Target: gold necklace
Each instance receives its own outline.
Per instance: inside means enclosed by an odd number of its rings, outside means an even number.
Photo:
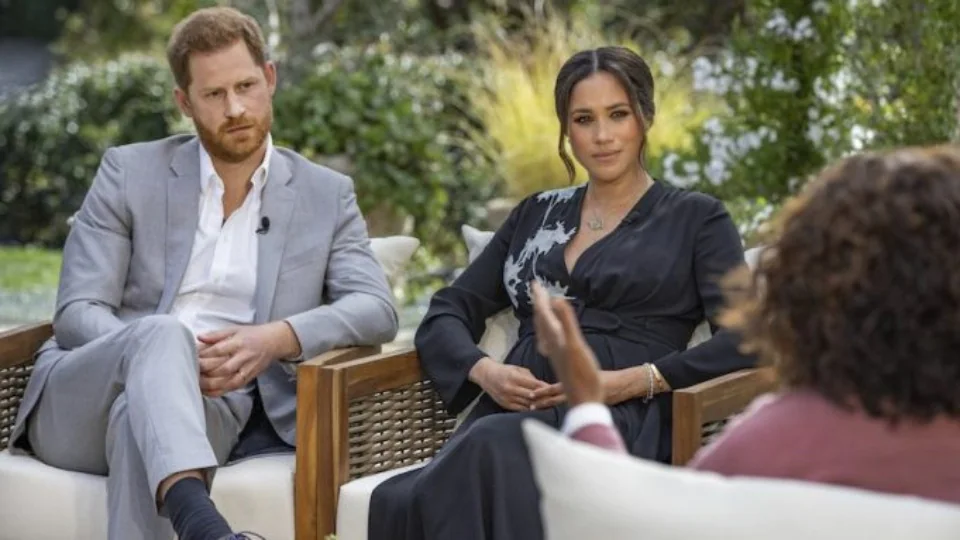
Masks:
[[[587,221],[587,226],[590,230],[595,231],[599,231],[604,229],[604,221],[602,217],[597,214],[595,210],[591,210],[594,214],[593,217],[589,217]]]
[[[591,208],[592,217],[588,217],[586,223],[588,229],[595,232],[604,230],[605,222],[602,215],[595,208]],[[642,190],[639,196],[634,199],[633,206],[644,195],[649,186],[649,180],[647,184]],[[588,195],[591,193],[588,185]]]

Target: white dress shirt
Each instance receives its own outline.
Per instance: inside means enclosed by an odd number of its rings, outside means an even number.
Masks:
[[[592,402],[588,402],[572,407],[566,414],[560,431],[565,435],[570,436],[586,426],[597,424],[615,427],[609,408],[602,403]]]
[[[271,154],[273,149],[272,138],[268,135],[266,152],[263,160],[250,179],[252,186],[241,206],[224,221],[223,197],[224,185],[213,166],[211,158],[203,146],[199,144],[201,189],[198,226],[187,267],[171,311],[195,336],[231,326],[253,323],[255,314],[254,299],[257,280],[258,249],[261,201],[262,191],[267,179]]]

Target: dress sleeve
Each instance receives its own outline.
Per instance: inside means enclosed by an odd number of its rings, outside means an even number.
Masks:
[[[415,344],[423,371],[434,385],[449,411],[454,415],[463,410],[482,391],[479,386],[468,380],[468,373],[478,361],[488,355],[477,346],[485,330],[487,318],[512,305],[503,281],[504,266],[524,203],[517,206],[481,253],[452,284],[437,291],[431,299],[430,306],[415,335]]]
[[[695,237],[694,256],[694,275],[697,289],[713,334],[711,338],[692,348],[661,358],[654,363],[670,387],[675,389],[688,387],[722,375],[755,366],[756,358],[751,355],[744,355],[738,350],[739,336],[730,330],[718,329],[717,319],[723,307],[724,300],[720,280],[727,272],[744,263],[744,254],[738,231],[732,219],[721,202],[712,198],[705,218]]]

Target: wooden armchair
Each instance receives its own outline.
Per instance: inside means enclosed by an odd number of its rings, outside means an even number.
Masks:
[[[375,348],[353,348],[334,351],[303,363],[298,369],[297,440],[294,481],[294,527],[296,540],[322,540],[335,531],[340,488],[346,483],[378,473],[421,462],[433,456],[454,430],[456,420],[447,414],[437,393],[423,377],[416,352],[411,350],[382,354]],[[756,396],[773,388],[776,382],[770,369],[756,369],[738,372],[674,392],[673,464],[684,465],[702,445],[718,433],[727,418],[738,412]],[[49,322],[19,328],[0,334],[0,449],[5,448],[32,368],[34,352],[53,333]]]
[[[413,349],[324,365],[300,374],[298,396],[315,396],[308,407],[299,409],[298,436],[309,446],[319,448],[319,453],[298,453],[297,473],[309,467],[306,477],[316,479],[316,484],[297,483],[297,501],[314,500],[313,512],[298,512],[298,517],[316,520],[302,527],[324,535],[336,532],[340,488],[349,482],[378,473],[417,463],[430,457],[438,450],[453,431],[456,420],[446,413],[438,395],[422,375],[417,354]],[[674,465],[684,465],[702,445],[716,435],[730,416],[740,411],[756,396],[775,388],[775,379],[769,367],[733,373],[674,393],[673,460]]]
[[[296,540],[322,540],[326,534],[319,530],[316,515],[318,486],[330,482],[326,477],[312,477],[321,472],[317,465],[321,457],[329,454],[330,447],[325,436],[317,437],[324,432],[319,419],[328,417],[329,400],[320,400],[311,382],[320,379],[320,371],[323,367],[379,353],[379,346],[335,350],[305,362],[299,367],[300,389],[298,396],[298,426],[300,430],[298,441],[294,479],[294,516],[276,515],[274,520],[294,519],[294,527],[280,527],[284,529],[295,529]],[[42,343],[52,335],[52,327],[48,322],[13,329],[0,334],[0,451],[6,449],[21,400],[32,370],[35,353]],[[13,515],[19,514],[15,509],[7,509]],[[218,494],[216,485],[214,491],[215,501]],[[84,519],[98,519],[88,515]],[[6,537],[0,530],[0,538]]]

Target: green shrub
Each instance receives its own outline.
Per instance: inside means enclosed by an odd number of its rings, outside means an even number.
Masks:
[[[318,55],[315,67],[277,95],[275,110],[276,119],[275,136],[280,144],[288,144],[311,157],[345,155],[351,164],[360,206],[366,212],[381,210],[413,218],[413,233],[423,240],[428,250],[437,253],[462,252],[458,226],[477,217],[474,213],[495,188],[489,162],[465,136],[466,130],[477,122],[470,113],[461,88],[465,59],[458,55],[418,57],[394,52],[387,41],[365,47],[328,49]]]
[[[715,94],[725,100],[725,110],[704,123],[693,152],[666,157],[663,163],[665,177],[676,184],[693,187],[731,199],[743,196],[778,201],[802,184],[802,179],[825,163],[837,149],[847,131],[848,118],[839,104],[823,99],[824,94],[836,91],[831,76],[841,67],[843,60],[837,53],[847,24],[842,10],[831,10],[827,2],[802,0],[758,0],[752,7],[753,25],[738,25],[730,47],[711,59],[702,56],[693,64],[697,90]]]
[[[67,232],[66,219],[79,208],[105,149],[112,145],[159,138],[168,135],[173,129],[178,114],[170,96],[170,82],[164,62],[146,56],[128,56],[96,66],[76,64],[52,76],[44,83],[0,105],[0,241],[60,246]]]
[[[456,55],[425,58],[392,53],[387,43],[367,48],[331,50],[316,59],[316,67],[301,80],[282,85],[275,99],[275,141],[317,159],[344,154],[352,161],[359,201],[364,212],[385,209],[413,219],[414,233],[425,242],[423,253],[436,256],[462,251],[458,237],[459,224],[473,220],[478,201],[486,199],[495,187],[487,160],[463,135],[471,120],[456,78],[465,61]],[[59,247],[67,232],[66,219],[80,206],[105,149],[113,145],[156,139],[193,128],[178,114],[170,93],[172,82],[163,60],[147,56],[126,56],[106,64],[74,64],[28,92],[0,106],[0,241]]]
[[[673,183],[711,192],[729,200],[743,198],[768,201],[775,205],[791,195],[826,164],[850,153],[865,149],[946,142],[956,135],[958,65],[960,58],[960,5],[950,0],[888,0],[884,2],[839,0],[758,0],[750,4],[750,20],[736,28],[730,48],[713,58],[699,58],[694,65],[696,87],[724,99],[725,110],[703,124],[692,151],[672,153],[663,160],[663,176]]]

